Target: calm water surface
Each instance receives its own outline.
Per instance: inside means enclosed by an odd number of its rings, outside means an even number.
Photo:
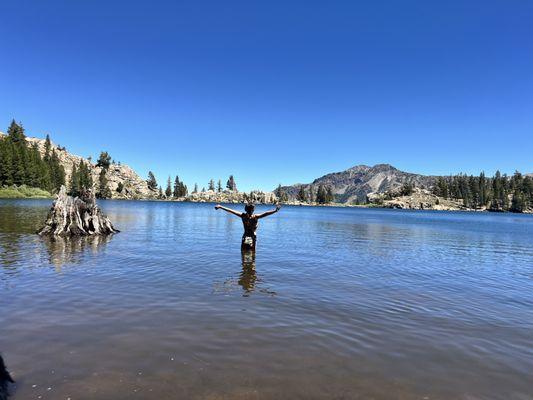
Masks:
[[[43,221],[51,201],[0,200],[0,350],[19,385],[12,399],[521,399],[533,399],[533,217],[527,215],[426,212],[334,208],[288,207],[260,222],[258,251],[255,258],[240,253],[241,221],[206,204],[102,201],[101,206],[122,232],[107,239],[45,241],[33,233]]]

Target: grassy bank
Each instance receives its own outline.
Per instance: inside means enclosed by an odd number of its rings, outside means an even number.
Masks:
[[[18,186],[8,186],[0,187],[0,198],[32,198],[39,199],[52,198],[53,196],[47,191],[37,188],[29,187],[24,185]]]

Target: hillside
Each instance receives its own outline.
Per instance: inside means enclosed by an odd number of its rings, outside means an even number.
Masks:
[[[304,184],[298,184],[282,187],[291,199],[295,198],[301,187],[308,191],[312,185],[315,191],[320,184],[331,188],[337,202],[344,203],[354,203],[366,201],[367,195],[371,193],[381,193],[397,190],[407,183],[419,188],[430,188],[436,182],[436,177],[404,172],[388,164],[377,164],[372,167],[364,165],[358,165],[341,172],[337,172],[328,174],[316,179],[312,183]]]
[[[130,167],[124,164],[111,164],[106,174],[108,185],[111,191],[111,198],[126,199],[150,199],[157,197],[157,192],[153,191],[149,189],[146,181],[142,178]],[[74,165],[78,165],[83,160],[89,167],[93,182],[96,186],[102,168],[97,166],[88,159],[77,155],[72,154],[62,148],[51,142],[51,149],[55,151],[61,165],[64,169],[65,173],[65,182],[69,182]],[[35,144],[42,158],[45,154],[45,139],[41,139],[32,137],[26,137],[26,142],[31,146]],[[121,193],[117,192],[117,188],[121,182],[123,189]],[[0,137],[6,135],[0,131]]]

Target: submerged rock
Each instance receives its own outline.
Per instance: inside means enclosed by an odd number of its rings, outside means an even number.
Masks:
[[[75,236],[104,235],[119,232],[112,224],[108,218],[101,212],[97,205],[95,196],[93,192],[88,190],[81,197],[73,197],[68,195],[65,186],[62,186],[48,214],[44,227],[38,231],[38,235],[67,236]]]

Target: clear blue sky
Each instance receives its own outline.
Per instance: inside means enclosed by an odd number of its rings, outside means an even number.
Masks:
[[[12,117],[22,122],[29,135],[41,136],[49,132],[54,140],[76,154],[97,156],[101,149],[109,151],[114,158],[132,166],[144,177],[152,169],[161,183],[177,172],[189,186],[234,174],[240,189],[272,189],[279,183],[307,182],[321,175],[359,164],[390,163],[403,170],[428,174],[495,172],[533,171],[533,0],[378,1],[142,1],[20,1],[0,3],[0,127],[4,132]]]

